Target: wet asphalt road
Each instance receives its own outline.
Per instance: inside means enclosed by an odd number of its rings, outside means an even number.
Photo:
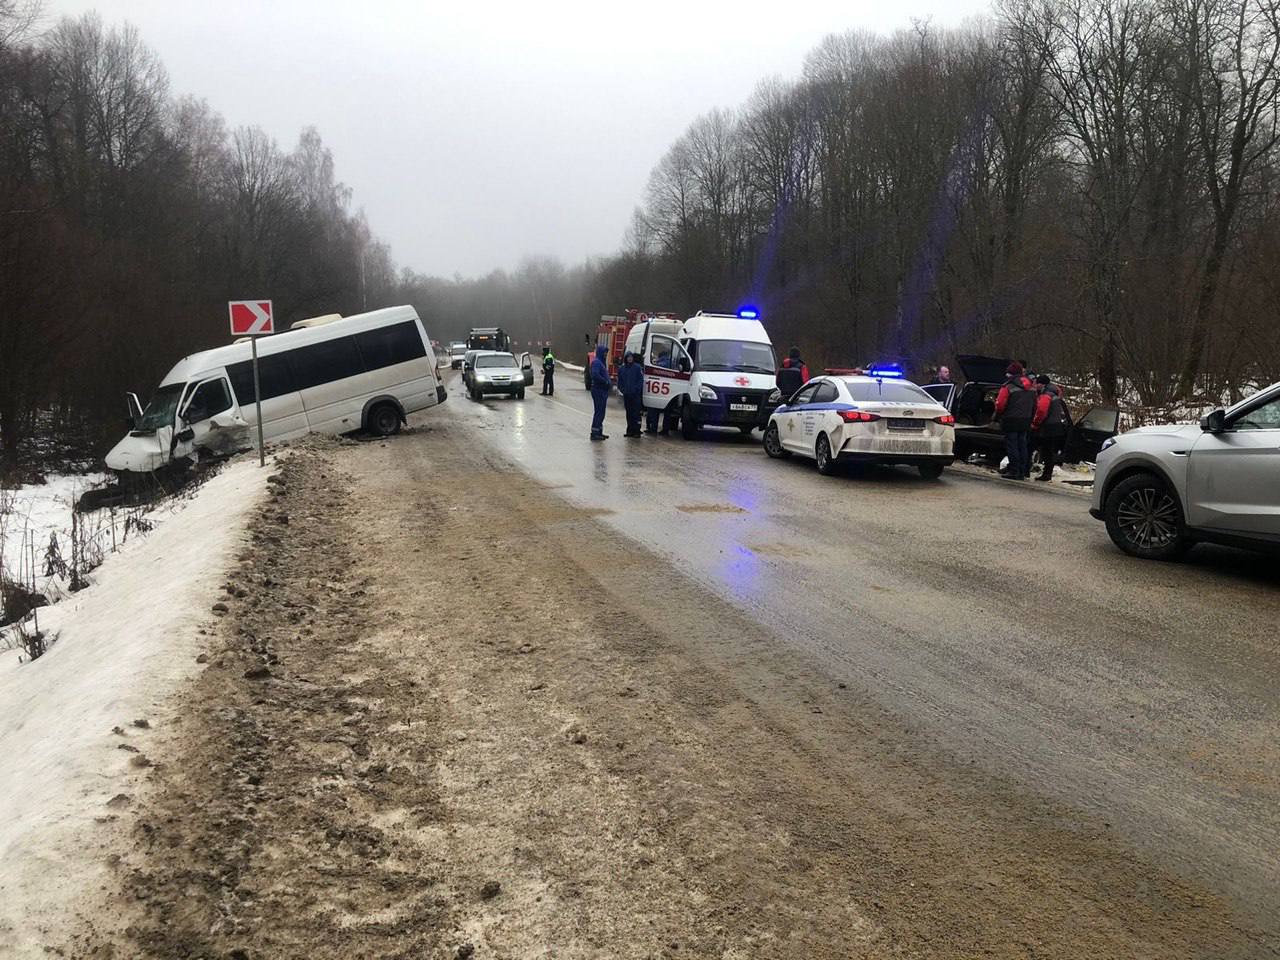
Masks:
[[[904,468],[873,469],[858,477],[820,477],[809,461],[771,462],[755,438],[720,432],[694,443],[671,438],[625,439],[620,399],[611,398],[604,443],[588,443],[590,401],[578,378],[561,373],[554,399],[530,389],[525,400],[470,401],[453,375],[448,405],[423,416],[427,424],[441,416],[475,430],[481,458],[499,469],[510,463],[742,608],[836,679],[870,692],[908,727],[956,758],[1108,825],[1117,837],[1181,876],[1204,884],[1280,939],[1280,562],[1222,548],[1198,547],[1187,563],[1168,565],[1132,560],[1114,549],[1083,496],[950,473],[933,483]]]

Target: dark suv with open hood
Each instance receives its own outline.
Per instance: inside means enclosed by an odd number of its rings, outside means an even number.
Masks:
[[[956,419],[954,450],[956,460],[962,462],[975,453],[982,453],[991,463],[998,464],[1006,452],[1004,435],[994,417],[996,396],[1005,382],[1009,359],[974,355],[958,355],[957,364],[965,380],[963,384],[929,384],[922,388],[949,410]],[[1095,462],[1105,440],[1117,434],[1119,412],[1115,407],[1096,406],[1088,409],[1078,418],[1073,418],[1063,451],[1063,462]]]

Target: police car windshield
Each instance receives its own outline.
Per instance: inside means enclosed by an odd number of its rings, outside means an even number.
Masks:
[[[185,384],[172,384],[158,388],[148,404],[139,422],[137,429],[152,432],[160,428],[173,425],[177,406]]]
[[[862,402],[925,403],[933,404],[937,402],[922,389],[914,384],[888,380],[847,383],[847,387],[853,400]]]
[[[513,355],[508,354],[490,354],[478,356],[475,361],[476,369],[512,367],[516,365]]]
[[[719,371],[755,372],[773,375],[777,369],[772,347],[766,343],[723,340],[702,340],[697,343],[697,365],[700,370]]]

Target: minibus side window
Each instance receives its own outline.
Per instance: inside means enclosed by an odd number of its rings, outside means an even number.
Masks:
[[[297,390],[303,390],[361,374],[364,370],[359,351],[353,337],[347,336],[312,344],[289,352]]]
[[[287,354],[275,354],[260,357],[260,377],[262,389],[262,397],[263,401],[292,392],[296,389],[291,368],[288,362]],[[237,399],[242,407],[248,406],[254,402],[252,361],[246,360],[228,366],[227,370]]]
[[[366,370],[371,371],[425,357],[426,352],[416,324],[410,321],[357,333],[355,339]]]

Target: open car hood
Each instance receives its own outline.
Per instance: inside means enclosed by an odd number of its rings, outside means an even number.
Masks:
[[[978,355],[958,355],[956,359],[958,367],[967,381],[994,384],[1002,384],[1006,378],[1006,370],[1010,362],[1009,358],[1000,358]]]

